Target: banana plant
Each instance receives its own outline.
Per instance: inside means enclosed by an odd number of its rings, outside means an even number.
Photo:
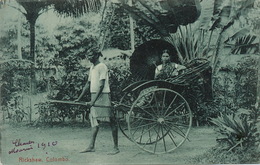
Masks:
[[[259,52],[259,43],[256,36],[252,34],[250,34],[250,30],[249,30],[246,28],[240,30],[230,37],[224,42],[227,47],[230,47],[232,55],[233,54],[247,54],[251,53],[254,54],[258,52]]]
[[[215,0],[214,2],[213,21],[214,19],[213,24],[211,28],[209,29],[212,30],[219,29],[219,33],[217,39],[216,45],[215,52],[212,58],[212,62],[213,72],[217,72],[216,67],[218,61],[218,57],[221,49],[223,48],[225,32],[228,29],[234,24],[236,20],[238,20],[242,14],[248,12],[248,9],[252,8],[255,2],[255,0],[236,1],[228,0]]]

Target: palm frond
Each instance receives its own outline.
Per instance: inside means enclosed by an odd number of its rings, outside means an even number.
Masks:
[[[76,17],[83,15],[84,13],[91,12],[97,12],[101,8],[101,4],[102,5],[100,0],[54,0],[56,1],[52,1],[54,6],[55,10],[56,11],[60,14],[67,16],[71,16]]]
[[[126,11],[126,12],[131,14],[132,17],[136,20],[140,20],[145,24],[151,27],[156,30],[159,34],[163,36],[167,36],[169,35],[167,30],[164,24],[161,23],[159,19],[155,16],[154,17],[150,17],[148,14],[136,7],[127,5],[128,4],[121,4],[120,7]]]
[[[201,10],[201,14],[197,21],[199,22],[198,28],[199,27],[201,29],[208,29],[210,25],[211,19],[213,18],[211,18],[213,11],[214,7],[213,9],[214,4],[213,6],[213,1],[203,1],[202,3],[201,1],[201,6],[202,6]]]
[[[231,53],[236,54],[243,54],[254,53],[258,51],[258,44],[260,44],[255,42],[256,40],[256,36],[249,35],[245,35],[245,36],[240,37],[236,39],[235,44],[231,45],[233,46],[231,52]]]

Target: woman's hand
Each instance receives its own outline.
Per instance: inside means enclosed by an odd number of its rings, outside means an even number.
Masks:
[[[79,102],[80,101],[79,97],[78,99],[74,100],[74,102]]]

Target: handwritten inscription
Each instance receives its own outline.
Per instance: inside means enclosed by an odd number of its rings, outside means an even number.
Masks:
[[[11,143],[15,145],[15,147],[27,145],[28,145],[36,143],[34,141],[30,141],[30,140],[27,142],[22,143],[20,139],[17,139]]]
[[[38,143],[37,147],[38,145],[38,148],[43,148],[43,151],[46,147],[55,146],[56,146],[58,142],[56,141],[52,142],[42,143]]]
[[[22,142],[21,139],[17,139],[13,141],[12,142],[13,146],[14,144],[14,148],[12,148],[8,153],[10,154],[22,152],[35,149],[35,148],[42,149],[46,149],[46,147],[53,147],[57,145],[58,143],[58,141],[46,142],[40,142],[40,143],[33,141],[30,140],[25,142]]]
[[[23,141],[20,139],[16,139],[12,141],[11,142],[13,146],[13,148],[7,153],[11,154],[23,152],[31,150],[39,149],[43,151],[47,154],[46,149],[50,147],[56,147],[54,146],[58,145],[58,141],[40,142],[30,141],[32,140],[27,141]],[[38,158],[31,156],[33,157],[20,157],[18,158],[18,162],[62,162],[69,161],[69,159],[65,156],[59,157],[47,156],[43,158],[39,157],[36,157]]]

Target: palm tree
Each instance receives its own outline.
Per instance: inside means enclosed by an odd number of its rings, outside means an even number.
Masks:
[[[38,17],[52,6],[53,6],[55,11],[56,11],[60,14],[67,16],[72,16],[77,17],[85,13],[92,11],[97,11],[101,7],[101,3],[100,0],[72,0],[74,1],[66,0],[29,0],[31,1],[25,0],[15,0],[24,8],[25,12],[24,12],[19,9],[17,10],[21,11],[26,18],[30,25],[30,57],[32,61],[36,64],[35,49],[35,24]]]
[[[36,91],[36,80],[35,71],[34,69],[36,65],[35,44],[35,24],[37,20],[37,19],[41,14],[45,12],[52,7],[53,7],[55,11],[59,13],[61,15],[77,17],[91,11],[95,11],[94,12],[99,10],[101,6],[101,1],[99,0],[46,0],[15,0],[24,8],[25,12],[24,12],[18,8],[15,9],[19,10],[24,15],[29,23],[30,27],[30,60],[35,64],[30,67],[32,68],[31,75],[31,91],[33,95]]]

